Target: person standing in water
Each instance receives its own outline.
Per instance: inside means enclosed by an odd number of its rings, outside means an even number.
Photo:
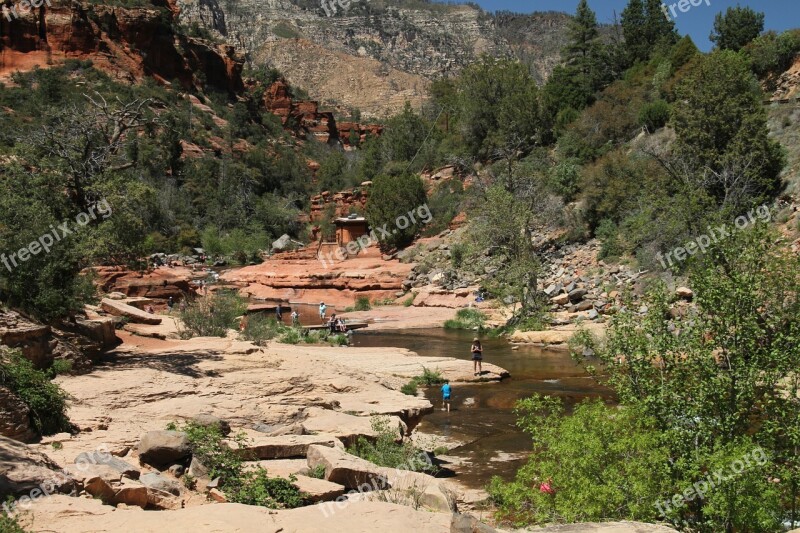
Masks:
[[[481,365],[482,361],[482,346],[480,340],[476,337],[473,341],[471,348],[472,355],[472,359],[474,364],[474,375],[478,376],[482,374],[482,369]]]
[[[451,400],[451,387],[449,383],[449,380],[445,380],[443,385],[441,389],[443,396],[443,406],[442,411],[446,408],[447,412],[450,412]]]

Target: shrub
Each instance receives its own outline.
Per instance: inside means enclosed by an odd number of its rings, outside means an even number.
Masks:
[[[519,402],[517,407],[518,425],[533,437],[535,451],[526,464],[518,472],[514,481],[506,482],[495,476],[488,490],[498,510],[498,517],[517,526],[554,522],[575,522],[620,519],[654,521],[659,518],[654,503],[676,492],[670,484],[668,454],[650,418],[635,410],[610,408],[598,400],[584,402],[576,407],[573,415],[565,418],[561,401],[554,398],[535,396]],[[540,489],[545,481],[556,493],[550,494]]]
[[[402,386],[400,391],[404,394],[411,396],[417,396],[418,392],[417,386],[416,382],[413,380],[408,383]]]
[[[402,468],[435,474],[437,470],[431,463],[426,453],[409,442],[399,442],[397,429],[390,426],[390,419],[386,417],[373,417],[371,423],[373,431],[378,435],[373,441],[360,436],[355,445],[347,450],[350,453],[380,466],[391,468]]]
[[[483,328],[486,320],[486,316],[481,310],[470,308],[457,310],[456,318],[445,321],[444,325],[445,329],[462,329],[471,330]]]
[[[371,305],[368,297],[363,296],[357,298],[354,307],[354,311],[367,311],[371,309]]]
[[[245,472],[243,468],[244,457],[241,452],[247,442],[243,434],[238,434],[232,438],[238,449],[233,449],[227,444],[218,426],[202,426],[193,422],[189,422],[179,429],[175,423],[168,424],[168,429],[186,432],[191,447],[193,456],[207,469],[211,478],[220,477],[220,487],[231,502],[262,506],[275,509],[298,507],[305,504],[305,496],[291,483],[296,479],[269,478],[266,470],[262,468],[252,471]]]
[[[264,314],[257,313],[248,316],[246,322],[245,329],[241,332],[240,337],[244,340],[252,342],[259,346],[264,346],[267,342],[280,334],[285,327],[277,322],[274,318],[265,316]]]
[[[423,374],[414,378],[414,381],[418,384],[424,386],[433,386],[443,384],[445,380],[440,371],[438,370],[432,371],[424,367],[423,368]]]
[[[290,344],[294,345],[300,343],[302,336],[299,330],[295,328],[284,328],[282,332],[278,338],[278,341],[285,344]]]
[[[457,269],[461,268],[464,260],[467,255],[467,246],[461,243],[457,243],[452,245],[450,249],[450,257],[452,266]]]
[[[17,351],[0,348],[0,385],[4,386],[16,394],[30,410],[30,419],[34,428],[39,434],[48,435],[71,430],[71,426],[67,416],[66,393],[57,385],[51,382],[46,372],[37,370],[29,360],[24,357]]]
[[[659,99],[651,103],[648,103],[642,106],[639,113],[639,123],[648,129],[648,131],[652,132],[665,126],[670,118],[671,108],[667,102]]]
[[[240,477],[236,486],[226,486],[225,494],[231,502],[249,505],[255,505],[275,509],[295,508],[305,505],[306,499],[303,494],[293,484],[297,478],[292,475],[289,479],[279,478],[269,478],[267,470],[261,468],[243,473]]]
[[[366,207],[366,217],[371,227],[376,228],[386,228],[391,233],[378,244],[383,252],[396,248],[402,248],[411,243],[422,225],[421,217],[416,211],[425,204],[427,196],[423,182],[418,176],[406,173],[396,176],[378,176],[374,179]],[[409,211],[414,213],[415,222],[411,221],[408,216]],[[398,224],[399,219],[405,221],[401,225],[408,223],[402,229]]]
[[[181,323],[180,334],[182,338],[190,338],[196,336],[210,336],[225,337],[229,329],[236,328],[236,318],[242,315],[246,310],[246,301],[235,293],[227,292],[219,292],[210,296],[197,299],[190,303],[186,311],[181,314]]]
[[[4,509],[0,508],[0,532],[5,533],[26,533],[26,531],[18,521],[16,517],[8,515]],[[14,502],[13,498],[9,495],[9,509]]]
[[[325,475],[326,469],[324,465],[320,464],[315,467],[309,471],[308,476],[309,477],[317,479],[324,479]]]
[[[51,375],[54,377],[59,375],[68,374],[72,371],[73,367],[72,361],[64,359],[58,359],[54,360],[50,369]]]
[[[407,299],[402,302],[403,306],[405,307],[409,307],[413,305],[416,296],[415,294],[411,294]]]

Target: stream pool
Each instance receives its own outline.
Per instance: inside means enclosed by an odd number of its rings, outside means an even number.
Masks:
[[[453,391],[452,412],[442,411],[441,394],[437,386],[424,391],[426,396],[435,406],[435,412],[425,417],[416,430],[422,433],[439,436],[462,443],[445,455],[453,460],[446,466],[455,472],[460,483],[471,488],[483,488],[495,474],[510,480],[518,468],[524,463],[531,446],[531,439],[516,427],[513,409],[516,402],[537,392],[561,397],[568,408],[586,398],[599,397],[610,399],[610,392],[601,387],[574,363],[567,352],[548,350],[531,346],[519,346],[516,350],[504,339],[484,339],[484,361],[495,364],[509,371],[511,376],[499,383],[469,384],[451,383]],[[357,331],[353,338],[353,346],[376,347],[400,347],[409,349],[423,356],[447,356],[471,361],[470,347],[474,332],[437,329],[416,329],[382,332]]]

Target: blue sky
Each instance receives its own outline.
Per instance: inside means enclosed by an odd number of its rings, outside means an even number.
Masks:
[[[712,43],[708,40],[716,13],[737,5],[749,6],[766,14],[765,28],[769,30],[783,31],[787,29],[800,27],[800,0],[708,0],[710,7],[704,1],[700,6],[692,7],[685,14],[676,9],[678,16],[675,20],[678,30],[682,35],[687,34],[691,35],[698,47],[706,51],[712,47]],[[476,0],[487,11],[506,10],[528,13],[535,11],[562,11],[574,13],[579,0]],[[589,0],[589,5],[597,12],[599,22],[612,22],[614,10],[619,14],[627,4],[628,0]],[[678,0],[662,0],[669,6]]]

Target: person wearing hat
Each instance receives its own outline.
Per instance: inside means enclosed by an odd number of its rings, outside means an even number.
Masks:
[[[323,301],[319,305],[319,314],[320,318],[323,322],[323,324],[325,320],[327,307]]]
[[[473,339],[471,350],[472,354],[472,358],[474,365],[474,375],[478,376],[482,374],[481,361],[482,363],[482,346],[480,341],[477,337]]]

